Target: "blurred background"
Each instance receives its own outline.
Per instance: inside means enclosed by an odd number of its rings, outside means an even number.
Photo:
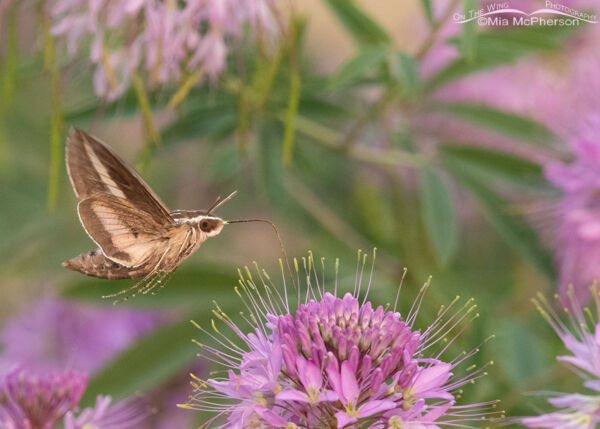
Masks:
[[[567,231],[564,220],[569,188],[547,171],[579,162],[573,142],[594,137],[596,129],[600,28],[596,23],[576,26],[490,27],[454,23],[453,13],[490,4],[466,1],[376,1],[309,0],[302,2],[279,2],[277,28],[267,38],[250,23],[226,37],[226,60],[211,74],[207,57],[201,74],[191,71],[153,81],[151,68],[137,63],[114,91],[106,89],[119,63],[107,66],[95,51],[93,35],[71,47],[73,35],[58,28],[68,12],[52,10],[52,2],[0,2],[0,282],[1,369],[20,361],[54,369],[77,368],[91,374],[83,402],[89,405],[100,392],[119,398],[139,393],[149,396],[158,409],[155,427],[193,427],[204,417],[175,407],[189,395],[188,372],[207,374],[212,366],[198,359],[191,338],[203,338],[188,320],[209,324],[213,299],[234,314],[240,305],[234,292],[237,268],[256,262],[273,274],[278,272],[279,245],[270,227],[260,224],[229,225],[184,262],[163,291],[114,306],[100,296],[125,288],[129,282],[94,280],[62,268],[61,262],[95,247],[76,218],[76,201],[64,167],[64,142],[70,127],[79,127],[101,138],[136,168],[171,209],[205,209],[219,196],[237,190],[239,194],[216,213],[226,219],[266,217],[279,226],[288,254],[303,257],[309,249],[332,265],[340,257],[343,280],[353,277],[357,249],[379,248],[372,301],[383,304],[392,301],[404,267],[409,269],[402,297],[407,306],[430,274],[434,280],[420,318],[425,328],[440,306],[458,295],[477,299],[480,316],[452,348],[457,354],[494,336],[474,359],[477,365],[494,360],[488,376],[463,392],[464,403],[500,399],[508,415],[530,415],[545,403],[530,393],[549,388],[568,392],[575,385],[570,372],[555,361],[563,346],[529,300],[539,292],[552,297],[564,283],[575,283],[583,298],[595,275],[594,250],[600,243]],[[529,12],[543,6],[543,2],[511,0],[510,5]],[[128,38],[107,35],[107,48],[116,53]],[[565,262],[564,249],[583,252],[573,261]],[[594,4],[564,2],[592,13]]]

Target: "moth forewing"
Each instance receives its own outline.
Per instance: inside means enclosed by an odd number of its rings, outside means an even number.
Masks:
[[[74,191],[79,199],[84,199],[101,193],[128,200],[138,209],[146,212],[152,216],[159,222],[169,219],[168,209],[160,199],[133,168],[129,167],[116,153],[100,140],[80,130],[74,129],[67,140],[66,158],[67,162],[67,169]]]

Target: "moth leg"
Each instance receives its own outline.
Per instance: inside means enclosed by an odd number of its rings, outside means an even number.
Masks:
[[[150,282],[138,290],[137,293],[146,294],[153,289],[158,285],[160,285],[166,276],[167,276],[168,272],[164,271],[160,271],[154,279]]]
[[[160,289],[163,289],[166,285],[174,271],[170,271],[172,272],[167,272],[165,278],[158,282],[159,284],[159,290],[157,290],[152,292],[151,295],[157,295]]]
[[[151,273],[135,285],[136,289],[131,290],[131,288],[126,289],[131,292],[122,298],[114,301],[113,304],[114,305],[118,303],[126,301],[130,298],[134,297],[139,293],[146,288],[150,287],[160,277],[161,273],[156,271]]]
[[[156,273],[155,272],[151,272],[137,282],[132,286],[124,289],[118,292],[111,294],[102,296],[103,299],[113,298],[127,293],[133,290],[138,288],[139,286],[145,282],[152,276]]]
[[[131,297],[135,297],[140,292],[147,293],[147,290],[153,289],[157,281],[160,284],[165,272],[158,270],[163,260],[170,250],[170,246],[168,246],[166,250],[150,272],[143,278],[132,286],[116,293],[104,296],[101,298],[112,298],[126,294],[128,294],[124,298],[114,301],[113,305],[127,300]]]
[[[147,281],[145,280],[137,284],[138,287],[129,295],[123,299],[116,302],[125,301],[130,298],[134,297],[140,293],[145,294],[150,290],[154,289],[156,285],[161,283],[167,272],[159,269],[165,257],[169,253],[170,247],[169,245],[164,253],[155,265],[152,270],[148,277]]]
[[[161,284],[166,277],[169,272],[164,270],[158,270],[163,261],[165,257],[170,251],[170,246],[168,246],[163,254],[155,266],[153,272],[159,273],[157,277],[147,284],[139,289],[138,293],[139,292],[146,294],[151,290],[158,284]]]

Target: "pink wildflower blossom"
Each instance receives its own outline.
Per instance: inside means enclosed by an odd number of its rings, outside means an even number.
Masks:
[[[456,393],[462,386],[483,376],[484,368],[457,377],[463,363],[474,354],[476,349],[449,361],[441,357],[449,345],[439,343],[442,338],[448,338],[451,344],[460,333],[462,324],[476,317],[473,303],[469,301],[453,314],[456,299],[423,331],[415,329],[415,323],[428,283],[421,290],[410,312],[403,316],[394,308],[374,307],[367,301],[373,269],[365,292],[361,295],[364,260],[358,272],[353,292],[338,295],[337,279],[332,292],[326,290],[322,277],[315,271],[311,253],[305,263],[306,288],[299,293],[305,298],[290,306],[284,277],[283,293],[275,287],[266,273],[257,269],[258,284],[248,270],[246,277],[241,276],[238,292],[250,312],[244,319],[251,325],[249,334],[218,308],[216,313],[241,341],[235,341],[215,329],[217,336],[206,331],[219,344],[218,348],[202,343],[202,356],[221,364],[227,371],[227,377],[194,381],[195,392],[183,408],[214,412],[213,416],[205,425],[214,427],[335,428],[363,427],[366,423],[372,428],[422,427],[417,425],[468,425],[468,421],[480,421],[494,414],[490,409],[494,402],[456,406]],[[410,422],[414,426],[402,426],[400,422]],[[430,350],[439,345],[441,350],[434,352]]]

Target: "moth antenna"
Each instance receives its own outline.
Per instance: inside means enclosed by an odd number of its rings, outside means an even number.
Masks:
[[[298,286],[295,281],[293,273],[285,247],[279,231],[275,224],[271,221],[267,219],[259,218],[255,218],[253,219],[248,219],[234,220],[226,221],[227,224],[236,223],[261,222],[269,224],[273,229],[276,235],[279,242],[281,251],[287,266],[288,271],[290,275],[292,283],[297,294],[298,292]],[[232,196],[230,195],[228,199]]]
[[[229,194],[226,198],[221,200],[221,196],[218,196],[216,200],[213,204],[207,211],[207,215],[209,215],[215,210],[230,200],[237,194],[237,190]]]

